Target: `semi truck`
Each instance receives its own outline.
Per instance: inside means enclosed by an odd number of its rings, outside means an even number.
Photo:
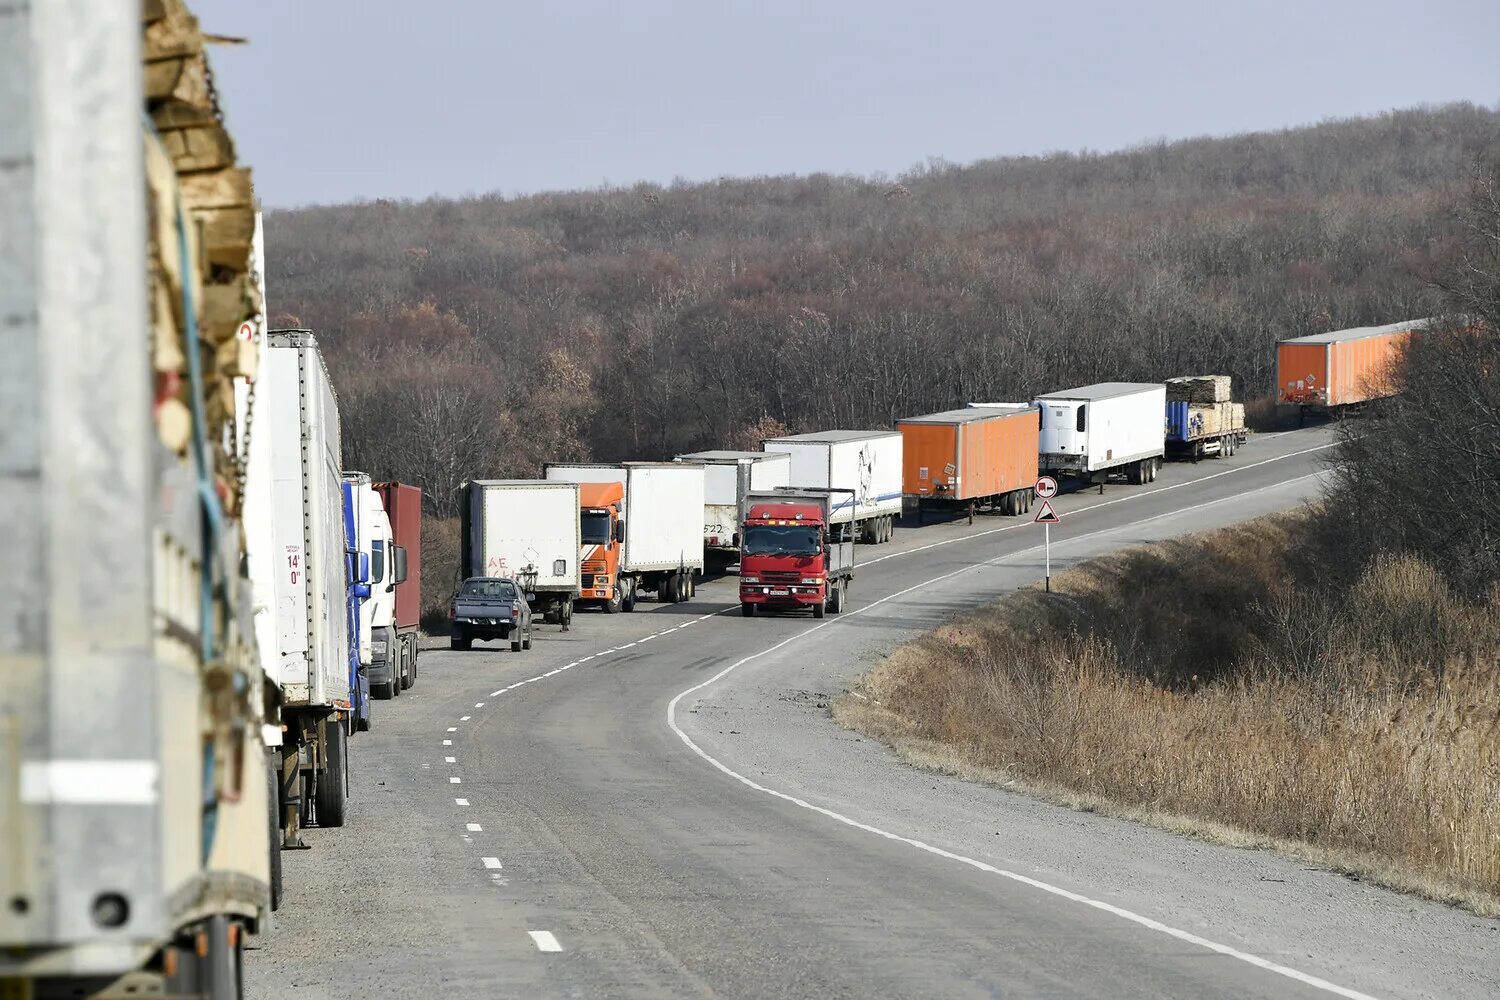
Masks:
[[[1023,405],[971,407],[904,419],[897,423],[903,442],[903,489],[921,524],[928,510],[962,511],[972,523],[976,508],[985,508],[1004,515],[1018,515],[1030,510],[1038,469],[1039,414],[1034,406]]]
[[[1229,457],[1248,439],[1244,406],[1231,401],[1231,377],[1226,375],[1203,375],[1173,378],[1166,380],[1166,447],[1169,455],[1196,461],[1206,456]]]
[[[705,493],[705,468],[700,464],[680,462],[628,462],[617,465],[593,464],[547,464],[544,470],[546,480],[580,483],[581,573],[580,603],[601,606],[606,613],[631,612],[641,594],[652,590],[660,603],[681,602],[693,597],[704,563],[701,523]]]
[[[382,493],[377,490],[367,473],[346,471],[344,477],[346,519],[352,524],[354,545],[349,565],[357,614],[359,659],[373,697],[383,700],[397,697],[404,688],[402,681],[402,660],[395,627],[397,586],[404,577],[404,551],[398,551]]]
[[[461,577],[508,577],[518,582],[533,613],[541,613],[545,622],[570,629],[574,602],[580,595],[580,565],[585,542],[580,533],[580,486],[574,482],[535,480],[479,480],[468,483],[460,512]],[[455,648],[465,648],[461,627],[455,624],[452,639]]]
[[[391,528],[390,550],[395,572],[391,585],[394,590],[394,606],[391,627],[395,638],[388,637],[386,655],[393,658],[400,687],[408,690],[416,682],[421,618],[421,549],[423,492],[419,487],[394,481],[373,484],[379,494]],[[378,643],[373,655],[380,656]]]
[[[832,522],[836,509],[855,500],[850,491],[788,487],[765,493],[753,493],[746,497],[746,515],[740,530],[739,593],[743,617],[754,617],[759,611],[810,609],[815,619],[842,612],[854,573],[854,542]]]
[[[340,827],[345,819],[348,738],[369,681],[351,654],[340,431],[337,399],[312,330],[272,330],[266,336],[265,369],[257,381],[257,409],[266,409],[270,452],[268,496],[271,549],[276,556],[273,595],[278,679],[282,690],[283,744],[280,787],[283,837],[287,847],[301,847],[299,829],[313,819],[319,827]],[[247,493],[247,507],[257,501],[262,491]]]
[[[1046,475],[1070,477],[1102,487],[1111,475],[1122,475],[1129,483],[1137,485],[1155,481],[1165,456],[1165,387],[1162,383],[1150,384],[1113,382],[1090,385],[1038,396],[1034,402],[1040,412],[1039,449],[1039,471]]]
[[[245,939],[269,920],[273,822],[264,745],[268,718],[242,559],[233,380],[253,373],[254,356],[237,345],[234,333],[260,310],[249,274],[253,206],[235,208],[242,239],[236,251],[198,224],[199,202],[184,192],[181,167],[155,133],[154,104],[143,100],[141,7],[101,4],[29,4],[0,15],[0,131],[7,152],[0,156],[0,303],[6,356],[0,379],[5,415],[0,441],[0,545],[7,567],[0,579],[0,733],[0,844],[0,995],[11,997],[170,995],[243,996],[240,961]],[[201,59],[201,36],[181,40]],[[223,269],[205,265],[211,247]]]
[[[1389,325],[1353,328],[1281,340],[1277,345],[1277,370],[1278,402],[1298,406],[1301,421],[1310,413],[1341,413],[1344,409],[1393,394],[1392,370],[1411,338],[1431,325],[1431,319],[1419,319]]]
[[[829,528],[838,536],[873,544],[890,542],[903,508],[903,438],[898,431],[831,430],[764,440],[763,451],[790,455],[790,488],[836,490],[841,498],[835,503]]]
[[[791,455],[784,453],[712,450],[676,456],[676,461],[703,464],[705,471],[705,494],[703,515],[704,551],[738,555],[738,530],[745,516],[744,499],[752,492],[761,492],[789,485]]]

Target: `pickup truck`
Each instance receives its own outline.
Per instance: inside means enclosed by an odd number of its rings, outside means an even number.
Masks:
[[[451,612],[450,649],[469,650],[474,640],[498,639],[502,641],[509,640],[513,653],[531,649],[532,633],[531,612],[525,595],[516,581],[502,577],[472,577],[463,582],[452,600]]]

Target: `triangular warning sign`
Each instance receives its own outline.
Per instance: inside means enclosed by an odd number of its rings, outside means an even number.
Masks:
[[[1058,523],[1060,519],[1059,515],[1055,512],[1048,500],[1043,500],[1040,508],[1034,518],[1034,523]]]

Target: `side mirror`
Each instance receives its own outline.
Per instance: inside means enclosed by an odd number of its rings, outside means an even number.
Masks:
[[[408,577],[407,549],[403,546],[396,545],[392,547],[394,562],[394,585],[404,583]]]
[[[625,525],[622,519],[614,522],[614,540],[619,543],[623,544],[625,537]]]
[[[358,555],[356,582],[362,584],[368,584],[370,577],[370,558],[368,553],[360,552]]]
[[[732,534],[731,542],[731,546],[737,549],[740,545],[740,532],[736,532]]]
[[[356,597],[362,600],[367,599],[371,596],[371,588],[368,583],[362,582],[354,586],[354,593]]]

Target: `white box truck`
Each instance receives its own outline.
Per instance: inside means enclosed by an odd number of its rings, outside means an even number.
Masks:
[[[373,697],[384,700],[399,696],[402,690],[401,645],[395,625],[396,586],[405,578],[398,573],[397,547],[382,496],[367,473],[346,471],[344,477],[346,516],[352,514],[356,552],[354,588],[357,607],[359,661]]]
[[[269,499],[275,560],[274,599],[278,680],[282,690],[282,721],[286,729],[281,782],[284,834],[289,846],[298,846],[297,830],[311,818],[324,828],[344,825],[348,733],[353,720],[360,676],[351,661],[339,414],[336,397],[313,332],[305,330],[269,331],[264,371],[258,383],[256,407],[268,410],[271,457]]]
[[[577,483],[539,480],[481,480],[468,483],[460,514],[461,573],[463,577],[508,577],[520,582],[532,611],[542,613],[547,624],[560,624],[565,632],[570,627],[573,603],[579,595],[581,549],[579,487]]]
[[[762,443],[764,451],[790,455],[790,487],[853,491],[858,500],[836,500],[830,521],[842,540],[852,519],[858,542],[879,543],[890,541],[903,507],[903,438],[898,431],[833,430],[770,439]]]
[[[1165,455],[1166,395],[1165,385],[1111,382],[1092,385],[1041,395],[1033,401],[1040,411],[1039,468],[1043,474],[1075,478],[1101,486],[1112,474],[1122,474],[1131,485],[1155,481]]]
[[[582,539],[580,557],[582,575],[580,601],[600,605],[607,613],[632,610],[642,591],[655,591],[658,602],[681,602],[693,596],[705,562],[701,524],[705,493],[705,469],[701,464],[670,462],[629,462],[617,465],[593,464],[547,464],[544,474],[547,480],[580,483],[579,498]]]
[[[703,516],[704,550],[738,554],[738,531],[744,519],[746,497],[752,492],[765,492],[789,485],[791,456],[785,453],[712,450],[676,456],[676,462],[701,463],[705,469],[705,494]]]

